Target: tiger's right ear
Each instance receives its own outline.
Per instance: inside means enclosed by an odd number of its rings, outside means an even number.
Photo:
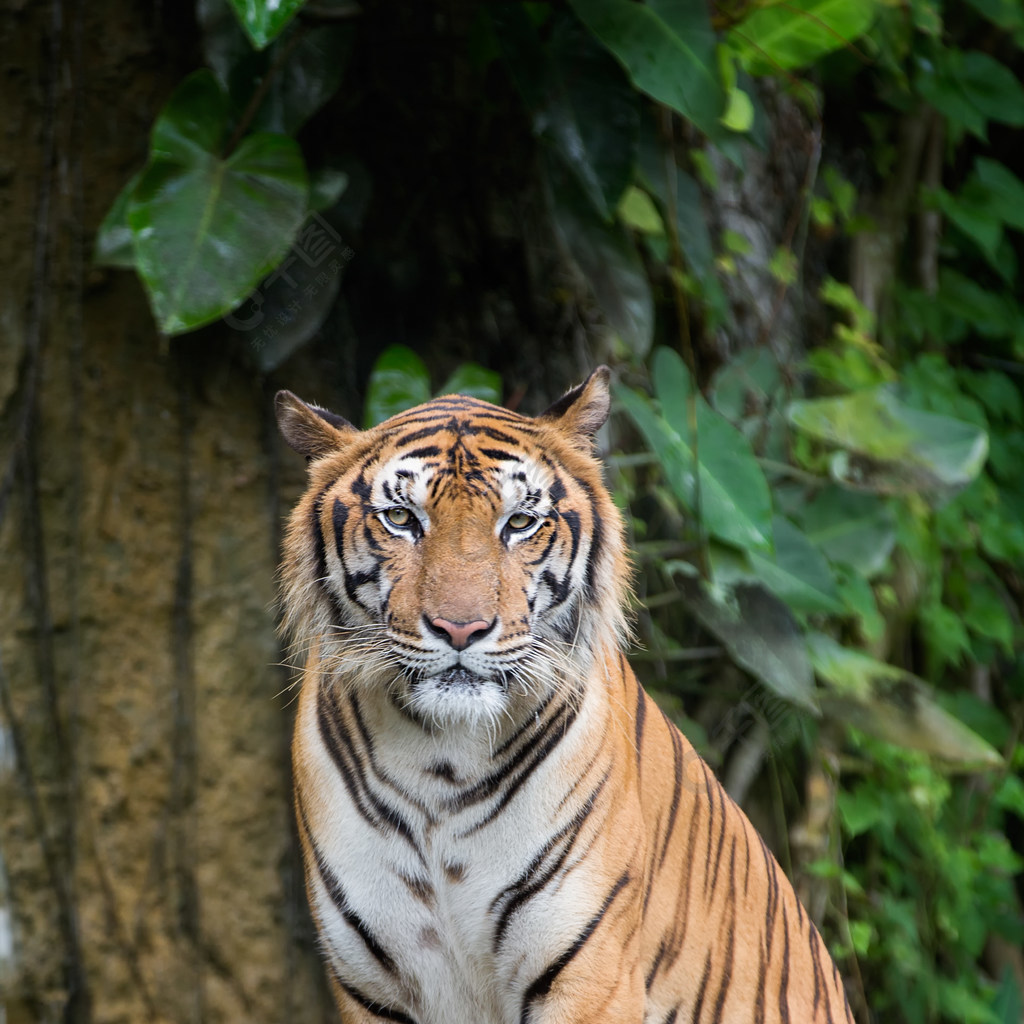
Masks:
[[[308,458],[317,458],[340,450],[357,430],[349,421],[327,410],[305,403],[290,391],[280,390],[275,397],[275,410],[280,431],[285,440],[292,449]]]

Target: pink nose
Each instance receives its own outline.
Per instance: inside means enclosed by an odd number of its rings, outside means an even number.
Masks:
[[[447,636],[452,647],[456,650],[463,650],[476,640],[481,639],[494,624],[481,619],[468,622],[455,622],[439,617],[430,620],[430,625],[437,634]]]

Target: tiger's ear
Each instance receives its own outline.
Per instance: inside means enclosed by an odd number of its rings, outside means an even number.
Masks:
[[[610,407],[610,395],[609,391],[610,369],[603,365],[596,368],[581,385],[570,390],[546,410],[538,419],[549,423],[567,434],[575,447],[588,451],[592,449],[593,437],[608,418]]]
[[[305,403],[290,391],[280,390],[275,397],[275,409],[280,432],[291,448],[308,458],[316,458],[342,449],[346,443],[349,435],[357,430],[349,421],[327,410]]]

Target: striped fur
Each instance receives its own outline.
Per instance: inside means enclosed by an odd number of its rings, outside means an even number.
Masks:
[[[518,1024],[556,1022],[849,1024],[852,1020],[839,976],[817,932],[767,847],[694,750],[643,691],[621,653],[628,574],[620,520],[592,454],[592,436],[608,414],[608,371],[603,367],[541,417],[530,419],[463,396],[442,397],[363,432],[283,391],[278,397],[279,423],[288,442],[309,458],[310,485],[290,519],[282,573],[285,626],[305,662],[293,750],[296,812],[305,856],[307,889],[343,1022],[429,1024]]]

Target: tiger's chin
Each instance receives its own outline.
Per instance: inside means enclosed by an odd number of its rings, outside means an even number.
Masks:
[[[427,724],[441,728],[455,726],[474,730],[481,727],[491,732],[509,713],[510,701],[508,688],[502,680],[482,677],[461,666],[455,666],[435,675],[419,679],[410,686],[407,708]]]

